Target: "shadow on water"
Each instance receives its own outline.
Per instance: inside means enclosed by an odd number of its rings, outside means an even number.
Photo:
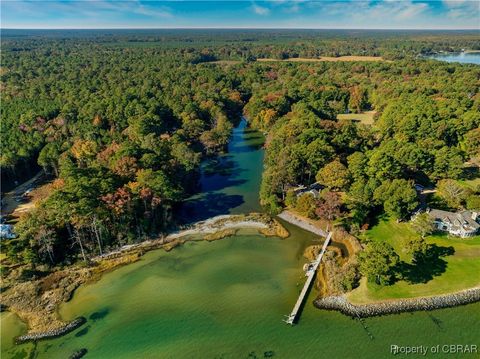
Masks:
[[[264,136],[256,130],[251,129],[247,129],[245,130],[244,131],[244,140],[247,141],[254,141],[263,142]]]
[[[272,350],[267,351],[263,352],[263,354],[258,354],[254,351],[250,352],[247,357],[249,359],[254,359],[267,358],[271,358],[275,356],[275,352]]]
[[[247,182],[246,180],[240,179],[234,179],[226,177],[220,176],[212,176],[217,180],[211,181],[207,183],[202,184],[202,188],[203,192],[211,192],[223,190],[223,189],[231,187],[239,186]]]
[[[259,150],[263,148],[264,142],[264,138],[262,134],[255,130],[249,129],[245,129],[239,137],[237,141],[232,142],[229,148],[229,153],[243,153],[254,152]]]
[[[99,311],[92,313],[89,317],[90,320],[95,321],[105,318],[110,312],[111,311],[110,308],[104,308]]]
[[[220,159],[211,160],[203,166],[201,186],[201,192],[206,192],[219,191],[226,188],[231,187],[239,186],[247,182],[245,179],[237,179],[240,174],[244,171],[228,156],[228,158],[224,157]]]
[[[249,144],[251,145],[246,145],[235,147],[234,150],[235,153],[243,153],[254,152],[259,150],[264,146],[261,144],[255,145]]]
[[[79,337],[83,336],[88,333],[88,332],[90,328],[90,326],[88,326],[84,328],[79,331],[75,334],[75,337]]]
[[[244,202],[243,196],[239,195],[229,195],[222,193],[207,193],[201,197],[188,200],[183,204],[179,215],[181,223],[187,224],[203,220],[219,215],[228,214],[230,210],[243,204]]]
[[[235,174],[237,174],[239,169],[235,162],[232,155],[224,155],[224,156],[217,158],[206,160],[202,168],[203,175],[207,176],[217,174],[224,176],[229,176]]]
[[[440,331],[442,331],[444,330],[443,326],[443,322],[439,319],[431,314],[428,314],[428,315],[432,321],[437,327]]]

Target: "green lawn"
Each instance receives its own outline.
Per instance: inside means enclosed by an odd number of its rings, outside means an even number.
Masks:
[[[480,236],[464,239],[452,237],[445,234],[438,234],[427,237],[427,242],[435,245],[442,249],[453,248],[454,254],[440,256],[431,267],[425,267],[428,272],[432,268],[431,278],[427,278],[425,283],[414,283],[401,280],[392,285],[383,287],[367,282],[363,279],[360,286],[349,294],[349,299],[353,302],[358,303],[397,298],[410,298],[420,296],[427,296],[457,291],[480,285]],[[397,223],[392,220],[381,220],[378,224],[367,231],[363,237],[373,240],[384,241],[390,243],[403,261],[411,264],[411,255],[406,252],[404,244],[408,239],[418,235],[412,230],[409,223]],[[436,272],[432,273],[435,267]]]
[[[362,113],[356,114],[352,113],[346,114],[338,114],[337,117],[338,120],[355,120],[365,125],[372,125],[374,122],[374,117],[376,113],[376,111],[367,111]]]

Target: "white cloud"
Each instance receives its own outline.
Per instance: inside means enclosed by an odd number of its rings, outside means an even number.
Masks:
[[[1,11],[0,11],[2,27],[9,28],[133,28],[171,27],[177,25],[178,18],[174,17],[171,8],[166,6],[133,0],[116,1],[106,0],[39,1],[21,0],[7,1],[1,0]],[[129,14],[136,15],[132,20]]]
[[[136,13],[147,16],[156,17],[173,17],[173,16],[169,9],[165,7],[157,8],[153,9],[143,5],[141,5],[132,11]]]
[[[477,0],[444,0],[443,3],[448,10],[447,17],[453,19],[471,19],[476,20],[478,27],[480,27],[480,2]]]
[[[374,28],[398,28],[409,27],[414,24],[422,25],[429,16],[431,16],[429,3],[425,2],[414,2],[410,0],[394,1],[381,1],[383,2],[361,1],[354,1],[346,3],[342,2],[322,3],[317,4],[321,12],[336,17],[340,16],[350,19],[353,26]]]
[[[409,19],[415,17],[416,17],[421,14],[428,9],[428,5],[425,3],[417,3],[413,4],[413,3],[402,9],[399,9],[396,15],[397,20],[398,19]]]
[[[262,15],[262,16],[270,14],[270,10],[268,8],[260,6],[256,4],[253,4],[252,7],[253,11],[258,15]]]
[[[165,18],[173,16],[170,9],[166,6],[154,7],[147,4],[143,4],[138,0],[115,1],[97,0],[87,0],[63,2],[57,1],[48,1],[42,4],[41,1],[35,1],[18,0],[14,1],[8,1],[4,4],[13,5],[8,8],[17,12],[27,14],[34,13],[39,16],[51,14],[68,14],[87,17],[85,18],[103,18],[127,13],[131,13],[151,17]]]
[[[114,1],[116,2],[101,0],[84,0],[88,5],[96,9],[113,12],[113,13],[118,12],[118,13],[122,12],[133,13],[146,16],[155,17],[171,17],[172,14],[169,8],[165,6],[155,7],[145,4],[143,4],[138,0]]]
[[[442,28],[459,29],[478,28],[480,14],[478,9],[473,9],[474,5],[478,6],[480,0],[468,1],[462,0],[453,4],[451,8],[439,7],[431,1],[425,0],[421,1],[411,0],[385,0],[381,1],[361,0],[351,1],[321,1],[309,2],[304,5],[310,13],[317,14],[316,26],[327,27],[325,26],[351,28],[403,29],[427,29]],[[454,16],[465,16],[460,19],[449,19]],[[339,18],[344,19],[340,25]],[[465,7],[469,7],[469,11],[465,11]]]

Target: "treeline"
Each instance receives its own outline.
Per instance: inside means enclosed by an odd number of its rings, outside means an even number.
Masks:
[[[476,31],[425,31],[407,30],[403,31],[367,30],[288,30],[284,29],[246,30],[211,29],[197,30],[180,29],[174,30],[148,29],[144,30],[2,30],[2,45],[6,49],[18,52],[54,47],[63,48],[73,42],[78,46],[100,46],[111,49],[129,49],[154,48],[170,56],[175,52],[192,53],[194,61],[210,61],[214,59],[231,60],[253,60],[260,58],[286,59],[299,57],[312,58],[323,56],[344,56],[355,55],[382,56],[389,59],[397,59],[439,52],[458,52],[464,49],[480,50],[480,42]]]
[[[15,168],[34,160],[57,178],[50,187],[52,193],[17,224],[15,229],[20,237],[6,246],[10,260],[54,264],[74,260],[79,253],[85,260],[89,255],[102,253],[106,247],[132,242],[163,230],[171,224],[171,207],[189,194],[194,186],[199,162],[202,155],[223,150],[228,142],[233,124],[237,121],[247,95],[241,92],[237,75],[214,68],[193,65],[176,52],[171,54],[153,49],[128,50],[124,49],[111,50],[89,45],[82,47],[72,41],[61,47],[56,43],[27,51],[2,51],[3,72],[1,164],[3,178],[14,177]]]
[[[55,265],[102,253],[107,248],[134,241],[165,230],[172,223],[171,208],[187,196],[194,185],[201,156],[225,149],[233,126],[242,110],[247,114],[251,125],[268,133],[265,166],[260,197],[266,208],[274,213],[285,205],[297,206],[312,215],[333,219],[343,212],[352,226],[362,226],[371,211],[381,209],[401,219],[417,205],[412,180],[430,184],[442,179],[454,179],[463,175],[463,161],[477,159],[480,100],[478,93],[480,73],[478,66],[459,65],[414,59],[377,63],[262,63],[247,61],[225,66],[207,62],[219,58],[274,57],[278,50],[315,49],[325,55],[339,47],[341,54],[377,54],[361,50],[374,42],[374,34],[344,36],[340,33],[314,34],[264,33],[227,32],[219,39],[174,33],[172,41],[156,42],[151,34],[107,34],[24,37],[5,36],[2,40],[2,98],[1,155],[2,179],[13,179],[17,169],[34,161],[57,178],[51,185],[51,194],[17,224],[15,229],[20,237],[4,246],[11,261]],[[474,46],[469,33],[447,36],[441,42],[432,35],[427,38],[407,33],[379,36],[375,43],[416,56],[418,43],[427,42],[431,47]],[[339,113],[377,110],[375,127],[336,119]],[[291,189],[299,184],[308,185],[317,181],[325,188],[320,199],[293,196]],[[198,46],[203,40],[208,46]],[[313,56],[298,52],[299,56]]]

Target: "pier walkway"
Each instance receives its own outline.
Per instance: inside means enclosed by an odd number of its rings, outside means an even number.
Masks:
[[[309,222],[305,219],[297,216],[293,213],[289,211],[285,210],[279,214],[278,217],[284,220],[289,223],[297,226],[303,229],[325,238],[328,236],[328,233]]]
[[[293,325],[299,313],[300,308],[304,300],[304,298],[313,280],[316,271],[320,263],[332,236],[332,232],[329,232],[323,245],[323,246],[316,259],[308,265],[308,268],[306,272],[307,279],[302,290],[292,311],[285,321],[288,324]]]

